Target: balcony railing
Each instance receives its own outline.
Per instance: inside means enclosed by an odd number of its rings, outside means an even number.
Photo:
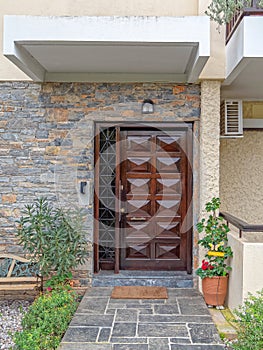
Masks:
[[[230,223],[239,229],[239,237],[242,238],[242,233],[245,232],[263,232],[263,225],[261,224],[250,224],[230,214],[226,212],[220,212],[220,216],[222,216],[226,221],[228,226]]]
[[[231,21],[231,22],[226,25],[226,43],[227,43],[235,31],[244,16],[263,16],[263,8],[259,8],[258,4],[259,0],[251,0],[250,3],[250,7],[245,7],[239,11],[236,12]]]

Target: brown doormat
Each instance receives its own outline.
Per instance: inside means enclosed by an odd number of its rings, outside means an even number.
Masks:
[[[163,287],[155,287],[135,286],[117,286],[119,287],[114,287],[113,292],[112,290],[111,298],[116,299],[168,299],[168,297],[167,288]]]

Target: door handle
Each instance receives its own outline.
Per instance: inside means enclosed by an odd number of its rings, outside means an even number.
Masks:
[[[131,216],[130,221],[145,221],[148,220],[144,217],[132,217]]]
[[[122,216],[122,215],[125,211],[124,208],[120,207],[122,206],[122,194],[123,186],[121,180],[119,180],[119,186],[118,201],[119,206],[118,210],[119,222],[121,222]]]

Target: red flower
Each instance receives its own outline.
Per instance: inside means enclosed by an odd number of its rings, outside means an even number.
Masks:
[[[204,259],[202,262],[202,270],[207,270],[208,268],[208,261],[207,263]]]
[[[202,270],[209,270],[207,269],[211,270],[215,268],[208,262],[204,260],[202,260],[202,267],[201,265]]]

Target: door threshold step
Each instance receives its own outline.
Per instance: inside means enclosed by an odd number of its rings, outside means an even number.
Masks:
[[[119,274],[116,274],[112,271],[101,271],[98,273],[93,275],[92,286],[95,287],[103,287],[126,286],[160,286],[174,288],[193,288],[193,275],[188,274],[185,272],[163,271],[133,271],[121,270]]]

